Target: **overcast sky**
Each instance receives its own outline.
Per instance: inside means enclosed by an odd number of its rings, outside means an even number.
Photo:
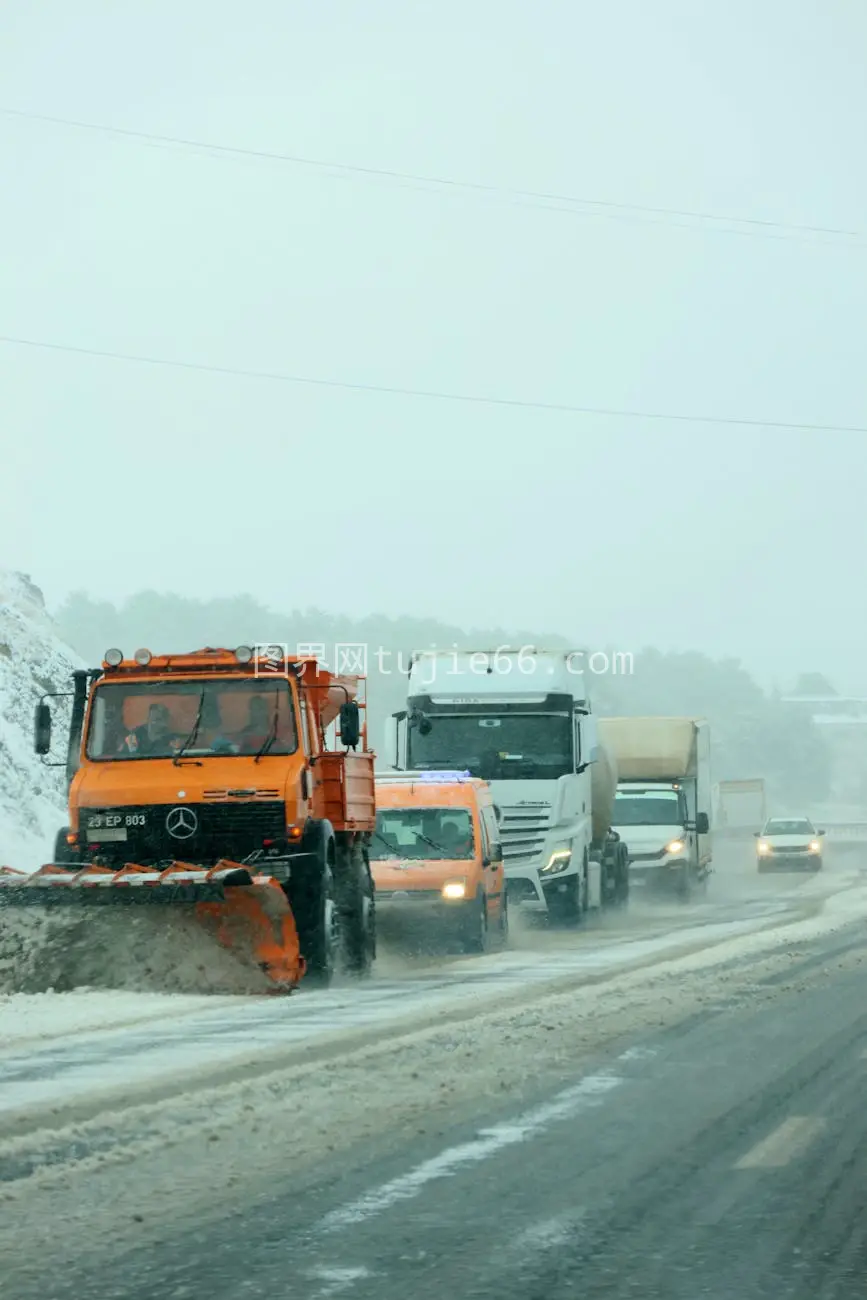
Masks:
[[[490,192],[167,145],[0,114],[0,334],[77,347],[327,380],[559,404],[825,425],[867,426],[867,238],[792,232],[792,225],[859,230],[866,208],[867,10],[861,0],[533,0],[260,0],[247,6],[220,0],[5,0],[0,9],[0,107],[233,147],[490,186]],[[0,344],[0,566],[27,570],[54,604],[76,586],[114,598],[146,586],[198,595],[247,591],[276,606],[438,615],[461,623],[550,627],[587,644],[687,646],[741,657],[765,679],[822,666],[847,687],[867,687],[867,601],[864,594],[867,435],[703,424],[500,407],[182,370]],[[632,205],[745,218],[769,226],[641,214]],[[565,196],[549,204],[515,196],[518,189]]]

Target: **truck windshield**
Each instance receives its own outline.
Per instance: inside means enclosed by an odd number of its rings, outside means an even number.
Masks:
[[[207,678],[186,680],[154,680],[101,683],[94,688],[87,733],[86,757],[97,761],[176,757],[180,752],[192,758],[257,754],[265,746],[269,755],[287,755],[297,750],[297,733],[292,695],[285,680]]]
[[[680,810],[680,804],[677,792],[673,791],[669,793],[656,791],[648,794],[634,793],[616,795],[613,824],[618,827],[649,825],[680,825],[683,819]]]
[[[370,858],[374,860],[395,859],[439,860],[471,859],[474,855],[473,829],[470,814],[464,809],[424,807],[381,810],[377,814],[376,829],[370,843]]]
[[[428,770],[461,769],[487,780],[522,779],[554,779],[574,771],[571,720],[568,715],[514,713],[484,716],[472,715],[428,715],[432,730],[423,736],[417,728],[409,729],[409,768]]]

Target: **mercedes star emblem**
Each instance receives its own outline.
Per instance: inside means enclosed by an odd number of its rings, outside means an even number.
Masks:
[[[198,828],[198,819],[196,814],[190,807],[182,806],[172,809],[166,817],[166,829],[171,836],[177,839],[189,839],[195,834]]]

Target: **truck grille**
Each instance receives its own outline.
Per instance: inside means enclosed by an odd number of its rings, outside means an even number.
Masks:
[[[500,831],[504,863],[515,862],[538,857],[542,851],[549,822],[549,808],[528,809],[513,806],[501,808]]]
[[[221,858],[242,859],[263,847],[263,839],[285,839],[286,828],[285,809],[281,801],[280,802],[145,805],[103,809],[89,808],[81,811],[81,843],[85,852],[96,852],[108,858],[145,864],[172,859],[205,863],[215,862]],[[174,823],[175,835],[168,829]]]

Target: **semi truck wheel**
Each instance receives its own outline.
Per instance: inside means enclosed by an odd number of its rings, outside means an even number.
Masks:
[[[622,842],[618,845],[617,886],[617,892],[615,898],[615,906],[623,908],[628,906],[630,890],[630,867],[628,850]]]
[[[549,922],[557,926],[573,927],[578,925],[587,906],[588,881],[587,876],[587,861],[585,860],[582,874],[571,876],[558,887],[552,887],[550,893],[546,894]]]
[[[347,973],[360,977],[370,975],[376,948],[374,890],[366,850],[360,834],[340,831],[335,837],[335,854],[334,885],[340,934],[342,963]]]

